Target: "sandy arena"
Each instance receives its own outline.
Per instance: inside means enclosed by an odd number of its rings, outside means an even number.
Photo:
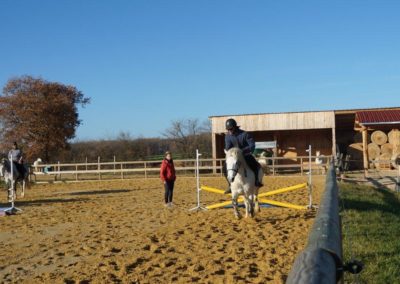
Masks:
[[[0,283],[191,283],[281,283],[285,281],[297,253],[303,249],[315,216],[314,212],[280,208],[265,208],[253,219],[235,220],[232,209],[217,209],[204,212],[188,212],[195,204],[195,178],[179,178],[174,193],[174,208],[163,207],[163,189],[159,179],[89,182],[62,184],[37,185],[27,190],[25,199],[17,201],[17,206],[24,210],[18,215],[0,218]],[[265,186],[261,192],[306,182],[306,178],[269,177],[264,180]],[[274,196],[270,198],[304,205],[308,204],[307,189]],[[223,196],[202,191],[202,203],[206,205],[225,200]],[[319,203],[324,181],[323,177],[314,179],[314,203]],[[222,188],[227,187],[223,178],[202,178],[202,184]],[[6,191],[0,195],[1,207],[5,207]]]

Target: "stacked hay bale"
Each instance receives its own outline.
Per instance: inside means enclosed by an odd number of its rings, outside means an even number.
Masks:
[[[369,156],[369,160],[377,161],[374,163],[376,168],[381,169],[390,168],[390,164],[391,154],[387,153],[388,152],[382,153],[381,152],[381,147],[386,144],[388,140],[388,136],[383,131],[377,130],[372,133],[371,138],[372,144],[380,150],[377,156]],[[387,147],[384,148],[387,149]]]
[[[390,169],[392,167],[397,167],[394,161],[400,157],[400,130],[396,129],[392,129],[387,135],[385,132],[379,130],[375,131],[370,135],[368,135],[368,152],[369,160],[373,160],[370,164],[370,168],[386,169]],[[349,145],[347,150],[347,154],[351,156],[352,163],[354,167],[359,169],[362,168],[363,154],[363,150],[362,137],[361,133],[357,133],[354,137],[355,143]]]
[[[400,132],[398,129],[394,129],[390,131],[388,135],[389,144],[391,145],[392,149],[391,155],[392,165],[395,168],[399,166],[395,164],[396,159],[400,158]]]

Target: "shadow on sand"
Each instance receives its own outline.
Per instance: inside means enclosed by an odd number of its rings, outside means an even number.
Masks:
[[[84,195],[95,195],[110,194],[121,193],[125,193],[130,192],[135,190],[123,189],[118,189],[112,190],[112,189],[110,190],[95,190],[83,191],[75,192],[65,193],[65,195],[79,195],[77,196]]]

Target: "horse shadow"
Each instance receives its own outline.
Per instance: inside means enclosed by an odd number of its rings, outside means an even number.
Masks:
[[[66,203],[81,202],[85,202],[89,200],[88,198],[72,198],[68,199],[62,198],[57,198],[55,199],[46,199],[26,200],[15,200],[15,206],[17,207],[21,206],[25,207],[34,206],[40,206],[46,204]],[[0,207],[9,207],[11,203],[0,203]]]
[[[118,189],[114,190],[110,189],[112,190],[99,190],[81,191],[77,192],[65,193],[65,195],[70,195],[75,196],[75,195],[79,196],[84,195],[101,195],[108,194],[121,193],[125,193],[130,192],[135,190],[125,189]]]

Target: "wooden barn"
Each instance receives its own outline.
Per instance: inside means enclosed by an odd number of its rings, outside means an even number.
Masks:
[[[400,125],[400,122],[395,122],[396,118],[392,114],[392,119],[388,118],[388,112],[400,112],[400,107],[394,107],[390,108],[361,109],[343,110],[319,111],[300,112],[272,113],[233,115],[210,116],[212,127],[212,152],[213,158],[220,158],[224,157],[225,121],[229,118],[234,118],[240,127],[252,134],[256,142],[276,141],[276,146],[273,150],[276,157],[282,157],[293,158],[307,155],[306,150],[312,144],[314,156],[317,150],[322,155],[328,156],[332,155],[336,155],[337,152],[346,153],[349,146],[355,143],[368,144],[368,138],[363,142],[361,133],[372,132],[378,127],[388,129]],[[375,113],[373,119],[375,124],[371,124],[367,127],[362,127],[356,119],[361,115],[371,117],[370,113]],[[363,159],[362,154],[364,149],[361,149],[361,163]],[[368,156],[363,158],[368,160]]]

